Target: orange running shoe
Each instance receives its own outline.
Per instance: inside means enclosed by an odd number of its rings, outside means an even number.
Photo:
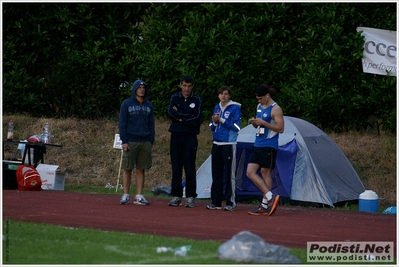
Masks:
[[[276,210],[279,203],[280,196],[278,195],[273,195],[272,199],[269,201],[268,202],[268,206],[267,210],[268,216],[271,216],[275,211]]]
[[[268,211],[269,207],[268,208],[264,208],[262,204],[264,204],[265,203],[261,203],[261,204],[259,204],[258,208],[254,209],[250,211],[247,212],[251,215],[260,216],[266,216],[268,215]]]

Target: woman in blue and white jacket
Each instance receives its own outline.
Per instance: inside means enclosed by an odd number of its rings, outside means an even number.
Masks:
[[[241,104],[231,100],[232,92],[228,86],[223,86],[218,89],[218,95],[220,102],[215,106],[212,118],[212,120],[209,125],[211,130],[213,131],[213,143],[211,157],[212,175],[211,198],[211,204],[207,205],[207,209],[216,210],[222,209],[222,202],[226,199],[226,205],[223,210],[234,211],[236,207],[235,196],[235,177],[236,155],[236,142],[241,122]],[[224,184],[224,177],[226,177],[226,187],[225,193],[223,192]]]

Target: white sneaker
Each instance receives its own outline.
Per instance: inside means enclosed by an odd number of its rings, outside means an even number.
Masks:
[[[147,201],[143,195],[136,195],[134,199],[134,204],[139,205],[148,205],[151,204]]]
[[[181,198],[179,197],[173,197],[173,199],[169,202],[168,206],[175,206],[173,207],[181,206]]]
[[[129,194],[123,194],[120,200],[120,204],[129,204],[129,200],[130,200]]]
[[[185,207],[193,208],[195,205],[195,198],[193,197],[188,197],[186,201],[186,203]]]

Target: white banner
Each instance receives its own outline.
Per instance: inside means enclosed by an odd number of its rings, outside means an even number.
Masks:
[[[363,72],[376,74],[383,75],[387,75],[387,70],[391,76],[397,76],[397,63],[396,65],[397,57],[397,52],[396,31],[392,31],[372,28],[361,27],[357,27],[358,32],[362,31],[362,34],[365,38],[363,58],[362,60]]]

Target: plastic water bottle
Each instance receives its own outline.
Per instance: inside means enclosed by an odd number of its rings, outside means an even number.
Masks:
[[[48,122],[47,121],[44,128],[43,137],[43,143],[48,144],[50,139],[50,127]]]
[[[8,141],[12,141],[13,139],[13,134],[14,126],[13,121],[11,118],[8,124],[8,130],[7,139]]]

